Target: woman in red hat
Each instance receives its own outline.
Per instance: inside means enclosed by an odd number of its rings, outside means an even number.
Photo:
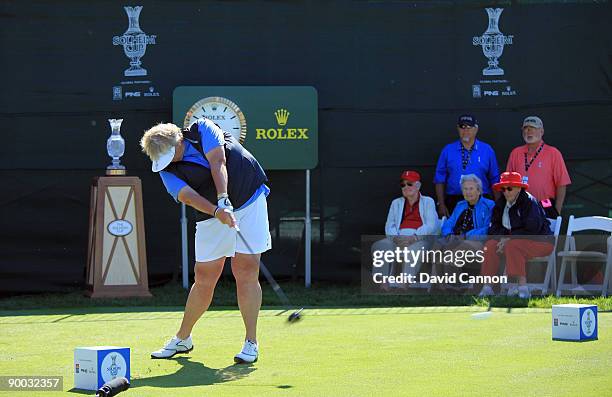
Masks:
[[[485,244],[484,261],[481,270],[481,276],[496,276],[499,268],[500,255],[506,255],[506,272],[508,277],[517,278],[518,288],[509,288],[508,297],[517,295],[521,298],[530,298],[530,292],[526,283],[526,263],[529,259],[548,255],[552,252],[553,246],[551,239],[552,231],[543,209],[537,199],[527,192],[528,184],[523,183],[521,174],[515,172],[503,172],[500,177],[500,182],[493,185],[493,189],[503,192],[503,196],[498,199],[494,208],[488,234],[493,237]],[[479,295],[484,296],[493,295],[493,290],[490,284],[485,284]]]

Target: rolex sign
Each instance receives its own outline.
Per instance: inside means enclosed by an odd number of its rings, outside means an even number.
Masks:
[[[253,87],[199,86],[182,86],[175,89],[173,97],[173,123],[181,127],[187,127],[200,118],[208,118],[217,124],[224,130],[233,134],[257,159],[265,169],[311,169],[316,167],[318,160],[318,110],[317,91],[312,87],[305,86]]]

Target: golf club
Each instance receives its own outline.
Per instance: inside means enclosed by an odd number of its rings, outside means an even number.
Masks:
[[[260,259],[259,264],[264,276],[268,282],[272,287],[274,291],[281,301],[281,302],[287,309],[280,314],[282,314],[289,310],[293,306],[288,298],[280,286],[276,281],[264,263]],[[290,314],[288,318],[288,322],[293,322],[298,321],[301,317],[301,312],[305,309],[302,307]],[[242,235],[238,226],[236,226],[237,234],[242,241],[250,252],[254,252],[250,246]]]
[[[130,386],[130,382],[124,377],[119,377],[108,382],[103,385],[96,393],[96,397],[111,397],[115,396],[123,391],[127,390]]]

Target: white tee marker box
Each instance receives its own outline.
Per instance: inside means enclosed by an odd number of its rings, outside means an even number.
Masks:
[[[597,318],[597,306],[585,304],[561,304],[552,306],[552,339],[563,341],[585,341],[598,339]]]
[[[94,346],[92,347],[76,347],[74,353],[74,387],[79,389],[90,390],[98,390],[105,383],[113,379],[120,377],[124,377],[130,380],[130,348],[126,347],[106,346]]]

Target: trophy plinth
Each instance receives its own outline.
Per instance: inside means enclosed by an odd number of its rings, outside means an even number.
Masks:
[[[120,164],[120,157],[124,154],[125,142],[120,133],[120,129],[123,119],[108,119],[112,131],[110,136],[107,141],[107,153],[112,159],[112,163],[106,169],[106,175],[113,176],[122,175],[126,175],[126,167]]]
[[[87,293],[91,298],[116,297],[149,297],[147,264],[141,180],[134,176],[117,177],[101,176],[93,179],[91,186],[91,193],[89,225],[89,234],[86,279]]]
[[[111,169],[107,168],[106,171],[106,175],[109,176],[122,176],[126,175],[126,169]]]

